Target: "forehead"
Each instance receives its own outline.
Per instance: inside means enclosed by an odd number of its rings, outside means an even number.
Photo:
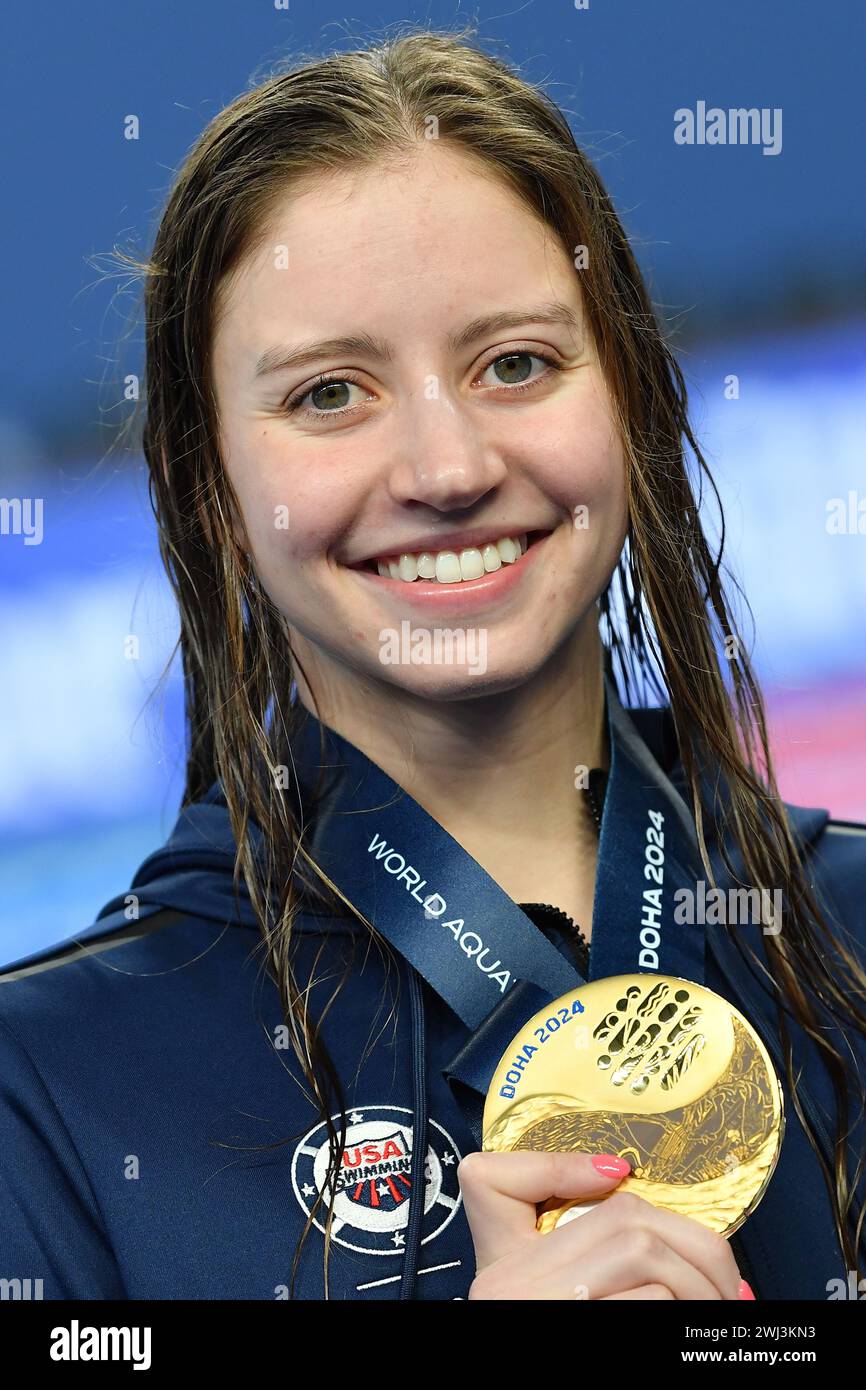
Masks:
[[[549,298],[552,286],[579,305],[578,278],[553,231],[502,180],[473,156],[430,140],[398,162],[307,179],[273,204],[252,248],[222,289],[217,339],[237,349],[257,353],[265,343],[288,331],[297,338],[361,327],[380,332],[406,331],[408,305],[416,325],[500,307],[506,302]]]

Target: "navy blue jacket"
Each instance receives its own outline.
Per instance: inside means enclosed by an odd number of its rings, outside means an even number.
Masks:
[[[322,1176],[328,1140],[283,1028],[277,988],[264,968],[260,937],[243,883],[237,897],[232,882],[234,843],[218,783],[204,800],[183,810],[166,844],[143,861],[128,891],[111,900],[87,931],[0,969],[0,1279],[20,1280],[21,1295],[58,1299],[277,1299],[287,1297],[292,1257]],[[461,1156],[478,1146],[476,1133],[446,1076],[455,1056],[477,1044],[475,1034],[402,956],[390,971],[358,922],[311,903],[295,922],[300,944],[295,973],[316,978],[308,1005],[320,1016],[355,944],[355,959],[336,1006],[325,1014],[323,1033],[347,1097],[348,1126],[342,1188],[329,1265],[329,1297],[343,1299],[464,1299],[474,1276],[473,1247],[455,1172]],[[848,1278],[820,1169],[788,1093],[771,995],[723,928],[708,926],[705,983],[739,1007],[763,1036],[785,1088],[786,1129],[779,1162],[761,1204],[732,1239],[742,1271],[760,1298],[826,1299],[833,1280]],[[788,807],[822,900],[849,930],[861,962],[866,955],[866,827],[830,821],[826,811]],[[667,712],[620,710],[610,737],[637,752],[658,795],[682,814],[681,775]],[[803,1066],[802,1105],[827,1144],[832,1097],[825,1074],[793,1024],[796,1063]],[[294,1297],[324,1298],[322,1212],[304,1247]],[[409,1221],[414,1129],[426,1136],[424,1217]],[[563,954],[573,949],[550,913],[528,911],[527,915]],[[620,842],[602,822],[598,872],[616,870]],[[603,973],[604,943],[594,926],[587,977]],[[865,1144],[862,1125],[851,1135],[852,1160]],[[760,955],[764,933],[740,927]],[[865,1040],[848,1035],[863,1070]],[[667,930],[677,869],[666,889]]]

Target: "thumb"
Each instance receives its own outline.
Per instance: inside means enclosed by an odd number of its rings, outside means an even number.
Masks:
[[[554,1197],[565,1199],[592,1199],[607,1195],[632,1170],[628,1162],[611,1155],[593,1155],[582,1152],[544,1152],[529,1151],[478,1152],[467,1154],[458,1166],[457,1173],[475,1249],[478,1270],[512,1251],[523,1241],[536,1236],[536,1205]]]

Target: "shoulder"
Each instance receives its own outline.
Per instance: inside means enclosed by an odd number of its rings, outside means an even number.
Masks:
[[[847,928],[866,946],[866,823],[831,819],[809,847],[806,862],[807,870],[816,890]]]
[[[181,1019],[197,997],[208,998],[225,974],[227,957],[241,952],[240,936],[248,952],[251,932],[165,908],[138,922],[87,930],[16,961],[0,964],[0,1022],[36,1058],[67,1050],[73,1053],[111,1044],[116,1038],[145,1032],[155,1012],[166,1012],[170,1030],[173,1010]]]
[[[850,866],[855,871],[866,873],[866,823],[844,820],[838,820],[831,817],[826,824],[820,840],[820,848],[826,853],[834,854],[840,862]]]
[[[807,862],[818,872],[830,869],[835,873],[862,883],[866,874],[866,823],[834,817],[828,813],[785,803],[785,810],[796,837],[805,851]]]
[[[39,980],[40,985],[61,992],[90,978],[101,968],[108,968],[110,955],[115,965],[123,960],[153,959],[170,949],[173,942],[200,924],[200,920],[185,912],[165,908],[154,912],[141,920],[118,922],[118,914],[94,924],[71,936],[60,938],[25,955],[9,960],[0,959],[0,986]],[[0,999],[14,997],[0,989]],[[114,962],[113,952],[122,952]]]
[[[102,1034],[114,1020],[118,1027],[132,1028],[139,1019],[145,1028],[154,1008],[188,1010],[200,999],[209,1007],[217,997],[227,1003],[239,996],[240,984],[262,973],[261,934],[256,926],[223,917],[200,916],[190,911],[163,907],[139,921],[127,922],[118,912],[78,933],[12,961],[0,961],[0,1017],[13,1031],[50,1037],[61,1023],[67,1029],[71,1020],[83,1037],[89,1024]],[[320,948],[323,935],[338,938],[351,934],[351,923],[304,909],[295,921],[298,935],[308,938],[311,948]]]
[[[224,1074],[253,1065],[255,1014],[250,1002],[260,980],[261,958],[253,952],[258,933],[164,909],[142,923],[131,924],[98,937],[65,942],[11,968],[0,969],[0,1149],[8,1130],[17,1135],[17,1117],[28,1116],[27,1130],[52,1136],[54,1150],[75,1151],[87,1169],[99,1160],[90,1150],[94,1136],[126,1133],[146,1113],[152,1125],[162,1114],[182,1125],[185,1110],[200,1093],[214,1056],[225,1057]],[[24,1141],[20,1134],[5,1147],[16,1151]]]

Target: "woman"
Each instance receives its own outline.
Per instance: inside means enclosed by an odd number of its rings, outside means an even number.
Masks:
[[[147,384],[144,442],[164,563],[178,598],[190,744],[183,808],[172,836],[80,939],[7,967],[3,997],[3,1264],[56,1298],[823,1298],[859,1264],[864,1047],[864,830],[781,804],[770,767],[761,699],[698,516],[683,446],[705,467],[688,423],[683,379],[662,338],[621,225],[597,177],[550,99],[459,35],[422,33],[278,74],[218,114],[184,162],[146,270]],[[629,1166],[606,1154],[480,1153],[479,1109],[493,1065],[538,1004],[590,980],[640,969],[701,980],[734,1003],[760,1032],[784,1081],[788,1123],[778,1167],[760,1206],[731,1240],[616,1188]],[[782,892],[782,920],[746,928],[675,921],[675,892],[717,882]],[[663,817],[670,837],[663,897],[641,915],[646,817]],[[547,1236],[535,1231],[537,1204],[551,1197],[610,1198]],[[664,710],[622,708],[642,677],[670,696]]]

